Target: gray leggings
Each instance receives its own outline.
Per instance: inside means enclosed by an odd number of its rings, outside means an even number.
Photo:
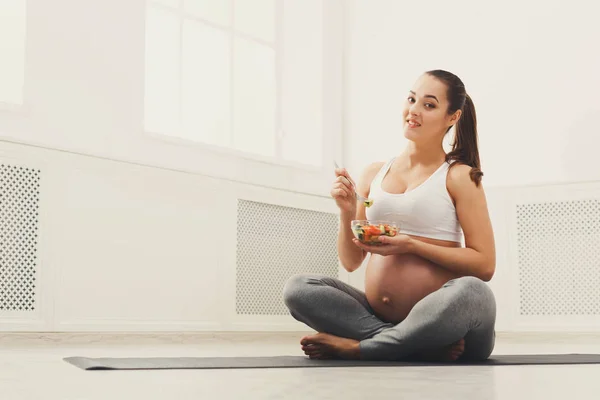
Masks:
[[[441,348],[464,338],[466,348],[460,360],[486,360],[494,349],[495,337],[496,304],[493,293],[483,281],[474,277],[463,277],[448,281],[443,287],[427,296],[416,304],[405,319],[396,325],[382,321],[376,317],[363,292],[339,280],[321,275],[296,275],[289,279],[284,288],[284,300],[293,317],[317,331],[360,341],[360,358],[367,360],[395,360],[412,359],[420,352]]]

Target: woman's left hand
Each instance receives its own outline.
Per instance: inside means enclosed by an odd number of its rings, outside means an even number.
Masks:
[[[380,236],[379,241],[383,244],[375,245],[368,245],[360,242],[358,239],[354,238],[353,241],[357,246],[368,252],[385,256],[399,254],[404,254],[411,251],[413,240],[409,235],[399,234],[393,237],[385,236]]]

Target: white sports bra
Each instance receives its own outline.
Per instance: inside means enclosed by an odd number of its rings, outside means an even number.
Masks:
[[[402,194],[393,194],[384,191],[381,186],[383,179],[389,170],[394,160],[390,159],[380,170],[371,183],[369,196],[373,201],[373,205],[366,209],[366,217],[370,220],[385,220],[397,223],[400,233],[448,241],[461,242],[462,238],[462,231],[454,205],[446,187],[447,173],[450,165],[446,161],[424,182],[417,187]]]

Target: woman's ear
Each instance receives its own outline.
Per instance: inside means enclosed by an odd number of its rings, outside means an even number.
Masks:
[[[450,121],[451,126],[454,126],[459,120],[462,114],[462,110],[458,110],[451,116]]]

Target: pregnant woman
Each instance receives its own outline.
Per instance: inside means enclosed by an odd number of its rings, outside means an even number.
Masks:
[[[343,267],[349,272],[356,271],[369,252],[364,293],[336,279],[318,275],[298,275],[289,279],[284,288],[284,300],[293,317],[319,332],[301,339],[302,350],[311,358],[348,358],[370,360],[425,360],[432,361],[483,360],[488,358],[494,347],[496,310],[495,299],[487,284],[495,272],[495,244],[483,188],[477,142],[476,116],[473,103],[460,79],[448,71],[434,70],[423,74],[408,93],[403,108],[404,134],[409,143],[401,154],[384,163],[373,163],[366,168],[356,185],[345,169],[337,168],[331,194],[340,210],[341,226],[338,238],[338,254]],[[367,246],[355,239],[351,229],[352,219],[386,220],[398,223],[399,231],[395,237],[380,237],[381,244]],[[452,151],[446,154],[442,140],[453,125],[456,131]],[[356,200],[354,187],[359,194],[374,201],[368,209]],[[460,245],[463,234],[465,246]]]

